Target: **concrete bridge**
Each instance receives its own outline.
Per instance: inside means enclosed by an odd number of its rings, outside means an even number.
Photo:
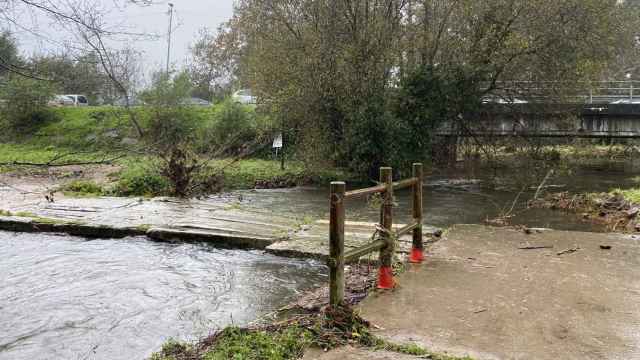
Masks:
[[[536,137],[612,138],[640,138],[640,104],[555,104],[529,103],[495,104],[483,104],[482,108],[477,114],[467,115],[474,120],[466,123],[466,128],[461,128],[455,123],[446,123],[438,130],[437,135],[443,137],[467,137],[471,136],[488,137],[503,137],[507,136]]]

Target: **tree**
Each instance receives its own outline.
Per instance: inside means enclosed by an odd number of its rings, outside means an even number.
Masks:
[[[11,33],[5,31],[0,34],[0,79],[10,73],[12,69],[15,70],[19,70],[22,66],[21,62],[19,58],[18,53],[16,42]]]
[[[130,102],[132,83],[136,76],[130,71],[136,67],[136,52],[126,48],[122,50],[113,49],[108,46],[110,40],[121,40],[145,37],[155,37],[151,35],[130,32],[126,27],[118,26],[111,26],[106,20],[108,13],[98,0],[78,0],[62,2],[54,2],[46,0],[7,0],[0,4],[0,19],[17,24],[26,31],[48,39],[34,24],[25,24],[19,14],[24,10],[36,12],[48,18],[56,29],[67,31],[69,35],[69,40],[75,40],[75,45],[68,47],[75,52],[76,57],[94,56],[106,76],[112,84],[114,89],[124,98],[130,121],[140,137],[144,135],[143,130],[138,121],[135,113],[130,110]],[[123,0],[114,2],[123,4],[128,3],[143,5],[149,5],[152,0]],[[12,72],[22,76],[36,77],[19,70],[15,64],[10,64],[7,68]]]
[[[233,25],[234,19],[232,20],[220,26],[215,34],[206,28],[201,30],[196,41],[191,47],[191,58],[189,64],[190,75],[195,84],[194,95],[207,99],[216,99],[220,100],[229,95],[232,89],[239,84],[239,71],[242,52],[241,40],[237,28]]]
[[[105,75],[95,55],[90,54],[73,57],[69,54],[61,53],[57,55],[38,56],[34,57],[29,60],[29,66],[39,74],[43,75],[55,82],[58,86],[60,92],[64,94],[82,94],[88,96],[90,103],[94,104],[99,101],[103,101],[107,95],[105,91],[109,84],[109,80]]]
[[[458,74],[461,68],[466,79],[460,80],[478,87],[473,93],[480,97],[490,94],[509,95],[519,91],[513,80],[527,84],[554,81],[544,92],[558,97],[574,94],[577,87],[585,87],[579,80],[594,80],[606,76],[622,49],[635,46],[635,23],[637,19],[626,5],[610,0],[351,0],[322,1],[302,0],[240,0],[233,25],[243,41],[242,79],[253,87],[267,108],[285,119],[285,127],[295,133],[299,148],[317,150],[319,159],[330,157],[339,165],[345,165],[355,170],[375,169],[379,164],[392,162],[388,154],[398,153],[394,139],[388,137],[406,123],[393,118],[394,99],[398,86],[409,84],[404,79],[426,68],[437,69],[438,74]],[[461,123],[459,129],[470,119],[460,112],[454,118]],[[447,81],[459,81],[444,75]]]

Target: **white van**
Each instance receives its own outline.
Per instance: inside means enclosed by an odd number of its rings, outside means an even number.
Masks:
[[[73,102],[72,106],[80,107],[89,105],[87,97],[83,95],[69,94],[65,94],[64,96],[69,98],[74,101]]]

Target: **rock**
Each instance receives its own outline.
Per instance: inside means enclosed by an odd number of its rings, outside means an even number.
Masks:
[[[610,250],[612,247],[609,245],[600,245],[600,249],[605,250]]]

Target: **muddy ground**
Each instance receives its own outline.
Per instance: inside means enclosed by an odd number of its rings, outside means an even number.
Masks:
[[[393,292],[373,293],[358,306],[363,317],[379,328],[375,333],[396,342],[415,342],[432,350],[483,359],[629,359],[640,358],[640,237],[630,235],[548,231],[530,234],[514,229],[469,225],[455,227],[445,239],[433,245],[425,264],[411,267],[399,277],[399,287]]]

